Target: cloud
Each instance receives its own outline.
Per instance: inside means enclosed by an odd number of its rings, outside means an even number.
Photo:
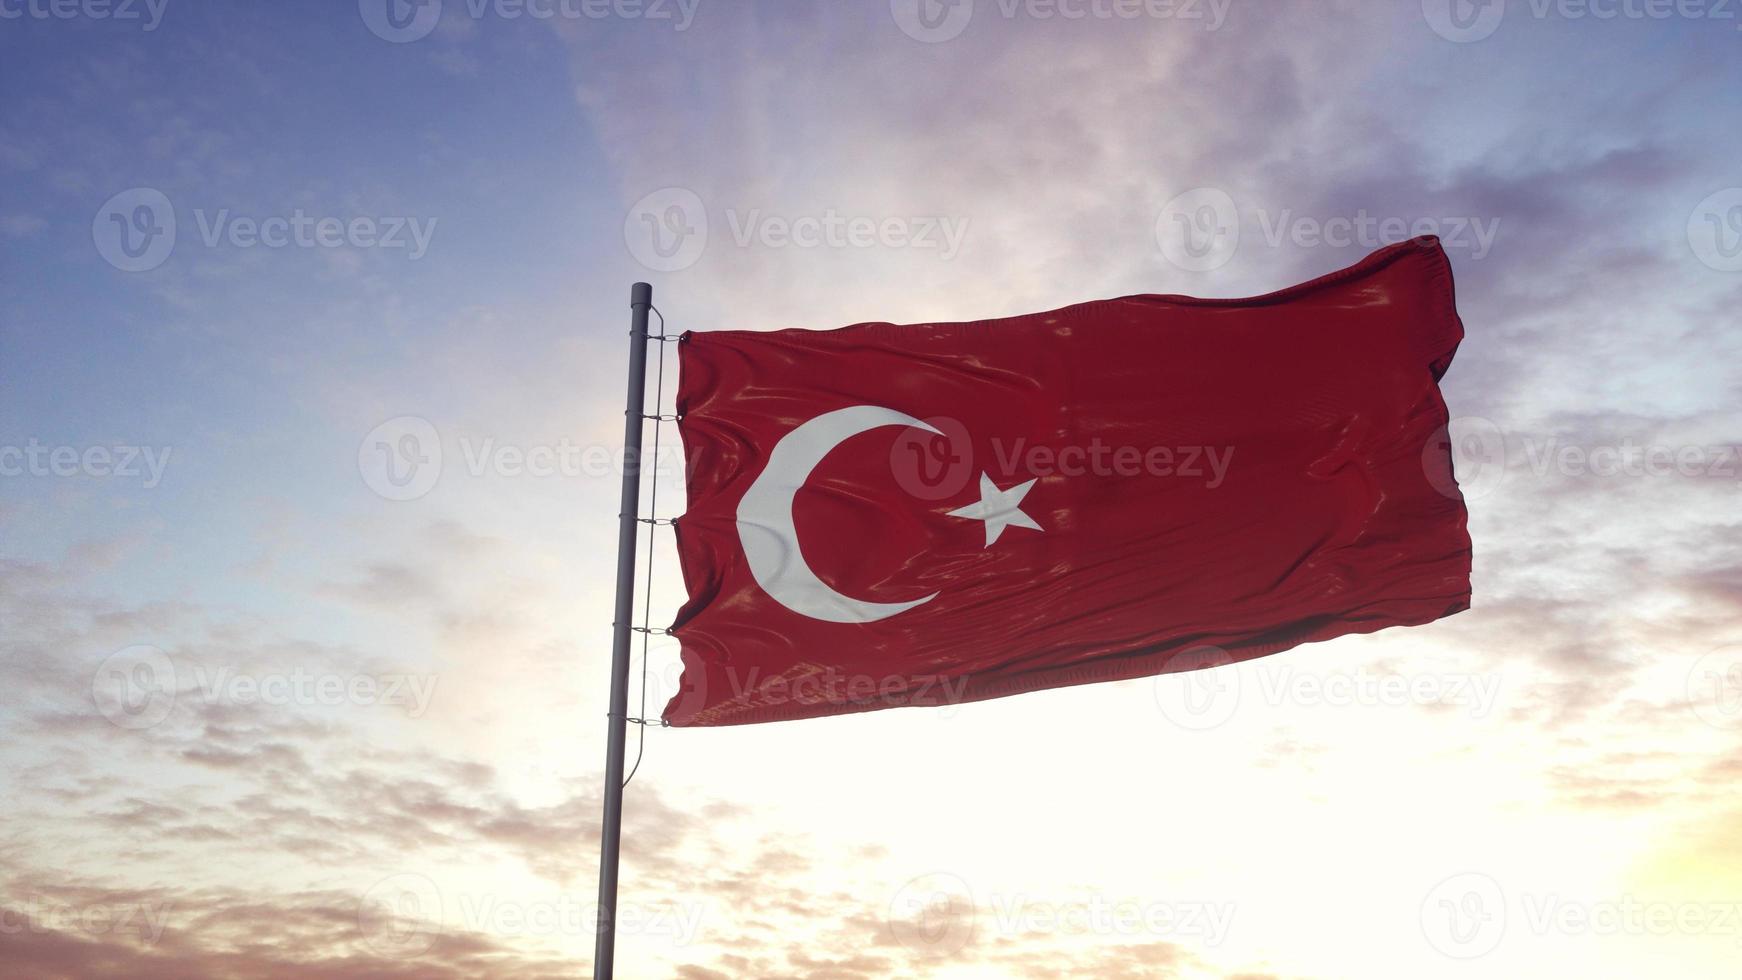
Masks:
[[[351,896],[329,892],[307,892],[275,896],[266,903],[253,891],[155,889],[148,891],[14,884],[0,903],[0,915],[9,927],[0,931],[0,958],[6,962],[8,976],[28,980],[104,977],[259,980],[295,974],[340,978],[458,978],[484,975],[520,978],[571,976],[572,964],[558,958],[526,954],[495,938],[473,932],[433,935],[416,955],[372,951],[394,927]]]

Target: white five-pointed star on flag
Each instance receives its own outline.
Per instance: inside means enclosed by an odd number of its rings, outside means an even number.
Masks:
[[[985,522],[986,542],[987,548],[997,541],[1006,527],[1014,525],[1039,531],[1043,530],[1033,519],[1019,508],[1020,502],[1037,481],[1033,479],[1007,490],[1000,490],[984,471],[980,478],[981,499],[975,503],[949,512],[949,516],[977,519]]]

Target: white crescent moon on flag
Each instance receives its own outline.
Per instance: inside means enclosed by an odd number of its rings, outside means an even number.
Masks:
[[[803,558],[792,514],[794,497],[823,458],[839,444],[859,433],[889,425],[910,426],[941,435],[939,430],[911,416],[883,407],[860,405],[824,413],[799,425],[776,444],[764,469],[738,504],[736,519],[741,545],[755,580],[768,595],[793,612],[818,620],[839,623],[867,623],[881,620],[928,602],[940,593],[907,602],[881,603],[858,600],[838,592],[819,579]]]

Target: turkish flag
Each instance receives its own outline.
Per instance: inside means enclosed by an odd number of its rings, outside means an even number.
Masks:
[[[663,716],[673,726],[745,724],[911,705],[946,705],[1052,687],[1139,677],[1256,657],[1336,636],[1428,622],[1469,607],[1470,545],[1445,433],[1449,416],[1437,385],[1462,337],[1449,263],[1435,238],[1419,238],[1383,249],[1351,268],[1276,293],[1238,300],[1143,294],[999,320],[901,325],[870,323],[829,330],[691,332],[682,336],[677,410],[686,455],[688,510],[675,524],[688,600],[675,619],[685,673]]]

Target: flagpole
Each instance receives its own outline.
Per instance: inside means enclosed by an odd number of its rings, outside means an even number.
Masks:
[[[620,506],[617,565],[601,847],[597,929],[593,977],[597,980],[609,980],[613,977],[618,875],[626,743],[628,683],[637,540],[648,327],[652,290],[650,283],[636,282],[631,291],[632,320]]]

